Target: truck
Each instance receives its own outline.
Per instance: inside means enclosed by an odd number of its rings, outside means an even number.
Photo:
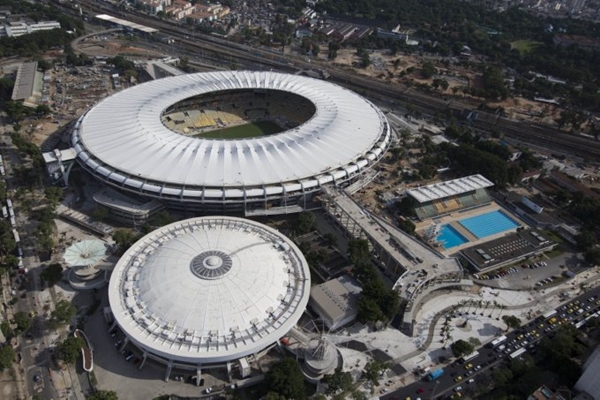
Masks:
[[[427,375],[427,380],[432,381],[439,378],[440,377],[444,374],[444,371],[442,367],[431,372]]]

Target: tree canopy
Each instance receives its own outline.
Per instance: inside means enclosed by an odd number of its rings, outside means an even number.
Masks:
[[[47,266],[40,274],[40,278],[44,281],[47,282],[49,286],[53,286],[61,280],[63,275],[63,269],[61,264],[57,263],[53,263]]]
[[[75,314],[76,310],[73,304],[66,300],[61,300],[56,303],[55,310],[51,312],[51,316],[50,321],[51,325],[56,327],[70,323],[71,319]]]
[[[11,366],[15,359],[15,354],[13,349],[12,346],[8,345],[1,348],[0,349],[0,370],[3,370]]]
[[[508,328],[514,329],[518,329],[521,325],[522,321],[517,317],[512,315],[506,315],[502,316],[502,318],[503,322],[507,325]]]
[[[268,389],[268,392],[272,392],[284,397],[285,399],[294,400],[306,399],[304,378],[299,365],[295,359],[291,358],[286,358],[273,365],[267,374],[266,381]]]
[[[93,393],[87,396],[87,400],[118,400],[118,396],[116,392],[114,391],[100,390],[98,390]]]
[[[83,338],[78,338],[73,336],[69,336],[64,340],[57,345],[56,348],[57,355],[66,363],[71,364],[75,362],[81,354],[81,349],[85,346],[85,342]]]
[[[467,355],[473,352],[475,348],[473,344],[468,341],[467,341],[460,339],[451,344],[451,348],[455,357],[461,357],[465,355]]]

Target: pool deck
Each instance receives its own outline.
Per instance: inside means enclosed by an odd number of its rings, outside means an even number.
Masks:
[[[508,211],[496,203],[493,202],[485,206],[467,210],[467,211],[452,213],[439,218],[422,221],[415,224],[417,234],[422,235],[426,229],[432,226],[433,220],[440,225],[449,224],[454,228],[469,241],[465,243],[445,250],[441,245],[434,246],[436,250],[446,256],[453,255],[463,249],[499,238],[516,231],[518,227],[504,231],[479,239],[463,227],[458,221],[467,218],[495,211],[501,211],[522,226],[528,227],[529,225],[524,222],[516,215]]]

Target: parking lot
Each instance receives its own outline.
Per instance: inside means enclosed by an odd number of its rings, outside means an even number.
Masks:
[[[161,395],[176,393],[181,396],[198,396],[206,391],[207,387],[222,385],[223,381],[208,373],[202,374],[203,386],[197,387],[191,379],[192,372],[173,370],[169,382],[164,382],[167,367],[149,359],[140,371],[141,353],[131,345],[122,348],[124,336],[118,329],[111,333],[108,332],[109,327],[102,313],[103,306],[109,305],[104,292],[102,307],[90,317],[85,326],[85,330],[94,348],[94,373],[98,382],[98,389],[115,390],[121,400],[151,399]]]
[[[476,274],[482,284],[493,287],[518,290],[527,289],[535,289],[540,290],[566,280],[565,273],[572,270],[582,263],[579,254],[573,253],[564,253],[554,258],[548,259],[525,260],[517,264],[486,273]]]

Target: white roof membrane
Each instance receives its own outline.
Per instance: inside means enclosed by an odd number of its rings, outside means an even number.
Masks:
[[[131,247],[121,258],[113,271],[109,287],[109,300],[114,315],[121,328],[136,345],[164,358],[191,363],[206,364],[226,362],[260,351],[285,335],[299,319],[304,311],[310,294],[310,273],[305,259],[293,242],[273,229],[252,221],[230,217],[203,217],[177,222],[159,229],[147,235]]]

